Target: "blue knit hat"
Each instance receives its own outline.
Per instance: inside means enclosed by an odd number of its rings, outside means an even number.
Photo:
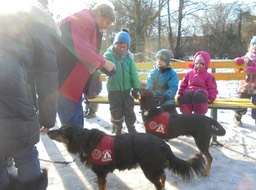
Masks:
[[[252,46],[256,45],[256,36],[253,36],[253,37],[250,42],[250,46]]]
[[[113,43],[114,46],[117,42],[118,43],[122,42],[127,44],[129,49],[130,45],[130,37],[129,33],[127,29],[122,29],[122,31],[118,32],[115,36]]]
[[[159,59],[165,62],[167,66],[168,64],[169,66],[172,57],[173,55],[173,54],[170,50],[166,49],[161,49],[163,50],[158,51],[155,57],[157,59]]]

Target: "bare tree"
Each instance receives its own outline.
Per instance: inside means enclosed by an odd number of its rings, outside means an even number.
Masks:
[[[191,20],[198,17],[198,14],[201,12],[209,9],[209,5],[207,3],[203,2],[199,2],[192,0],[179,0],[179,4],[177,16],[177,35],[176,46],[174,50],[175,57],[178,58],[183,57],[182,47],[186,44],[184,43],[182,43],[182,39],[186,40],[186,33],[184,33],[185,25],[189,26],[191,24]],[[187,33],[190,35],[191,35],[189,32]]]
[[[256,31],[255,17],[251,17],[249,10],[243,5],[236,2],[232,3],[217,3],[211,11],[207,11],[203,17],[202,22],[203,38],[205,43],[205,47],[208,51],[212,52],[213,55],[217,57],[224,57],[229,56],[231,58],[242,54],[246,51],[249,39],[253,36],[255,29]]]
[[[128,28],[132,37],[134,46],[133,45],[133,49],[135,52],[139,52],[143,54],[144,54],[145,48],[145,35],[148,29],[154,21],[158,18],[163,7],[166,3],[166,0],[161,0],[157,3],[153,0],[133,0],[129,1],[117,0],[112,0],[115,5],[117,13],[117,20],[115,28],[119,28],[126,27]]]

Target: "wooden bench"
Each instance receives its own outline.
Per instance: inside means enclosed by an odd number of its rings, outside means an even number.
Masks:
[[[212,72],[215,77],[216,81],[223,81],[240,80],[244,80],[246,76],[245,73],[234,72],[236,71],[234,70],[245,69],[246,63],[240,66],[236,64],[233,60],[211,60],[210,66],[207,72]],[[223,98],[219,97],[211,104],[208,105],[211,110],[211,117],[217,120],[218,109],[227,109],[248,108],[252,108],[256,109],[256,106],[251,103],[249,99],[235,98]],[[171,62],[172,67],[177,73],[180,81],[181,81],[186,73],[190,68],[191,61],[185,61],[183,62]],[[148,72],[154,67],[155,63],[151,62],[140,62],[136,64],[139,72],[139,76],[141,81],[145,86],[145,82]],[[93,99],[89,99],[90,102],[105,103],[109,103],[107,95],[102,95],[104,96],[99,96]],[[106,80],[106,77],[103,73],[101,76],[101,80],[104,81]],[[217,138],[214,136],[212,141],[217,143]],[[139,101],[135,99],[135,105],[139,105]],[[175,100],[176,107],[179,106],[177,101]]]

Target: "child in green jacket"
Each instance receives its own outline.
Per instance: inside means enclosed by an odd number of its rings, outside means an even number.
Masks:
[[[108,95],[110,106],[111,117],[111,121],[113,125],[113,131],[117,134],[121,134],[123,121],[125,121],[129,133],[137,132],[134,125],[136,121],[136,117],[134,111],[134,100],[130,93],[131,89],[135,98],[136,92],[141,86],[138,73],[132,53],[129,51],[130,43],[130,39],[129,32],[125,29],[121,29],[123,30],[116,34],[113,44],[106,51],[103,56],[108,60],[113,62],[116,66],[116,72],[111,76],[107,77],[107,85]]]

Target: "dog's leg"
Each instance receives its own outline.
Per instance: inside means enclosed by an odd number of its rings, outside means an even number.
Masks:
[[[148,169],[148,167],[143,166],[145,165],[140,165],[142,170],[143,170],[143,172],[146,177],[150,182],[154,184],[156,190],[164,190],[163,186],[161,185],[164,184],[165,184],[165,180],[166,180],[165,176],[165,172],[164,171],[158,172],[160,171],[153,171]]]
[[[107,188],[107,183],[106,176],[108,175],[104,174],[102,175],[101,173],[101,175],[97,175],[98,189],[99,190],[106,190]]]
[[[205,156],[207,163],[204,174],[204,176],[209,176],[211,168],[212,161],[212,157],[209,152],[208,150],[203,150],[205,151],[201,151],[200,154],[203,154]]]
[[[164,172],[160,177],[160,181],[162,185],[162,189],[164,190],[165,188],[166,176]]]
[[[209,176],[211,168],[212,161],[212,157],[209,152],[210,151],[206,151],[205,153],[204,151],[205,158],[206,156],[207,163],[205,172],[205,176]]]

